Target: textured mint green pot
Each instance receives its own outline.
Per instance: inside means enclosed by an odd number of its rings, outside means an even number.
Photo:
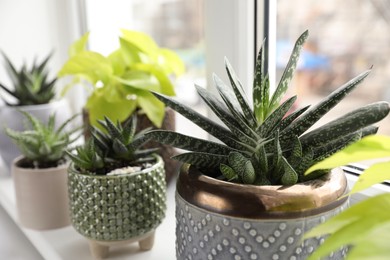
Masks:
[[[162,221],[165,216],[166,206],[166,188],[164,167],[164,163],[160,156],[156,155],[156,162],[151,167],[135,173],[111,176],[96,176],[84,174],[76,170],[72,163],[68,170],[68,182],[71,216],[71,221],[74,228],[82,235],[90,239],[102,241],[112,241],[125,240],[142,235],[154,230]]]

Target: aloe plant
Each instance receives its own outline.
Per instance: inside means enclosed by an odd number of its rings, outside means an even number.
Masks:
[[[115,121],[124,121],[137,109],[141,109],[155,126],[160,128],[165,114],[164,105],[148,91],[152,90],[170,96],[175,95],[174,87],[171,81],[170,76],[179,75],[184,72],[184,65],[178,55],[172,51],[164,48],[159,48],[152,38],[141,32],[121,30],[122,34],[119,38],[120,47],[106,56],[94,51],[88,51],[86,47],[89,35],[88,33],[75,42],[70,48],[70,57],[58,73],[58,77],[73,76],[73,81],[64,89],[63,93],[75,85],[85,85],[82,81],[87,81],[91,87],[85,107],[89,114],[90,124],[100,126],[97,122],[106,116]]]
[[[151,155],[158,149],[142,149],[140,148],[147,140],[144,134],[151,129],[145,129],[135,134],[137,121],[137,117],[134,115],[122,125],[119,121],[115,124],[107,117],[97,122],[103,127],[103,131],[92,125],[91,133],[92,137],[82,146],[76,147],[76,153],[69,151],[67,153],[77,168],[85,173],[92,174],[104,175],[116,169],[131,166],[138,166],[142,167],[145,163],[152,162],[156,159]]]
[[[2,52],[5,63],[6,70],[10,77],[12,86],[7,86],[0,83],[0,88],[15,99],[16,103],[11,103],[3,96],[1,96],[5,103],[10,106],[18,106],[42,104],[49,103],[55,96],[54,86],[57,78],[49,79],[47,68],[48,61],[50,60],[51,54],[50,54],[40,63],[34,62],[30,69],[25,63],[18,71],[6,55]]]
[[[60,164],[65,162],[66,158],[66,149],[68,149],[72,143],[76,141],[79,136],[77,132],[80,128],[75,127],[75,128],[68,130],[70,124],[77,116],[76,114],[56,128],[55,123],[55,114],[50,115],[47,124],[44,123],[27,112],[23,111],[19,111],[26,117],[28,123],[32,127],[22,131],[16,131],[9,128],[5,128],[5,132],[15,143],[24,157],[25,165],[29,167],[40,168],[56,167]]]
[[[265,61],[263,47],[258,54],[253,85],[253,104],[250,103],[241,84],[228,60],[224,60],[231,87],[227,86],[218,76],[213,75],[214,82],[220,96],[220,99],[204,88],[196,86],[196,91],[223,124],[218,123],[202,115],[183,104],[167,96],[157,93],[153,93],[159,99],[221,141],[220,143],[199,139],[170,131],[156,130],[151,132],[146,135],[159,142],[177,147],[189,151],[173,158],[193,165],[207,175],[245,184],[266,185],[291,185],[321,176],[326,172],[320,170],[304,176],[305,171],[315,163],[327,157],[364,136],[376,133],[377,129],[373,124],[384,118],[389,112],[389,104],[385,102],[374,103],[357,109],[317,129],[311,131],[307,130],[352,91],[360,83],[366,78],[370,70],[365,71],[342,86],[314,106],[306,106],[288,114],[297,97],[295,96],[282,100],[295,71],[301,48],[308,36],[307,30],[297,40],[288,63],[274,93],[271,95],[268,75],[265,71],[264,65]]]

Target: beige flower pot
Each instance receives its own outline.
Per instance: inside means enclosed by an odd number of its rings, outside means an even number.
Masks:
[[[23,161],[23,157],[18,157],[13,161],[11,171],[14,182],[16,199],[16,203],[18,218],[22,226],[32,229],[39,230],[43,230],[54,229],[64,227],[70,224],[67,183],[67,170],[68,164],[64,164],[56,168],[39,169],[21,168],[20,166]]]

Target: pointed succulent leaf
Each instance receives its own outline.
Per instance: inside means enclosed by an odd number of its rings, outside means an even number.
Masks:
[[[239,80],[234,70],[226,57],[225,58],[225,65],[231,84],[232,87],[236,98],[249,125],[253,128],[257,127],[256,119],[247,99],[244,89],[243,89]]]
[[[308,36],[308,31],[306,30],[297,40],[287,65],[283,73],[279,83],[273,95],[272,96],[269,107],[271,108],[271,110],[267,112],[269,113],[278,106],[283,96],[287,90],[290,82],[294,74],[295,69],[298,62],[299,57],[302,47]]]
[[[245,122],[239,122],[239,118],[236,118],[231,115],[223,104],[213,95],[208,91],[202,87],[196,86],[196,89],[201,98],[202,98],[209,107],[227,127],[242,141],[246,143],[251,144],[254,142],[251,138],[257,138],[257,134],[248,126],[245,125]]]
[[[137,120],[137,116],[133,115],[130,119],[125,122],[123,126],[123,132],[122,137],[123,135],[123,140],[126,144],[129,143],[130,143],[134,136],[136,131]]]
[[[115,125],[108,117],[104,117],[104,120],[98,120],[98,123],[105,128],[108,132],[111,138],[112,139],[116,138],[120,139],[122,138],[121,127],[119,122]]]
[[[249,160],[248,159],[245,163],[244,168],[242,175],[242,180],[244,184],[253,184],[255,181],[256,177],[255,170],[251,161]]]
[[[252,129],[249,122],[247,120],[243,114],[239,103],[238,102],[232,89],[226,86],[224,82],[215,74],[213,74],[213,79],[216,87],[219,93],[219,94],[227,107],[229,109],[231,113],[236,119],[241,124],[250,129]]]
[[[128,153],[128,149],[119,139],[115,138],[113,141],[112,146],[113,151],[115,155],[119,155],[126,154]]]
[[[238,175],[241,179],[242,178],[244,169],[245,168],[245,164],[249,159],[242,155],[241,153],[237,152],[230,152],[228,156],[228,160],[229,164]]]
[[[156,93],[153,93],[155,96],[168,106],[169,106],[176,111],[212,135],[220,140],[224,143],[236,149],[240,149],[244,147],[235,139],[233,135],[229,130],[217,123],[206,117],[202,115],[190,108],[182,104],[167,96]]]
[[[172,157],[173,159],[191,164],[198,166],[196,167],[215,169],[219,169],[219,166],[221,163],[226,164],[228,163],[228,157],[225,155],[220,155],[207,153],[197,152],[187,152],[189,153],[185,153],[177,155]]]
[[[282,158],[282,162],[284,166],[284,172],[282,176],[281,181],[282,185],[293,185],[297,183],[298,179],[298,175],[294,169],[283,156]]]
[[[147,133],[146,136],[160,143],[173,146],[181,149],[194,151],[197,152],[208,152],[213,154],[217,154],[226,155],[235,150],[223,144],[218,143],[193,137],[170,131],[160,130],[154,130]]]
[[[287,100],[275,110],[270,114],[263,124],[261,124],[257,131],[260,136],[265,137],[269,136],[278,126],[282,121],[283,118],[290,109],[296,100],[297,96],[293,96]]]
[[[333,154],[347,146],[361,139],[362,135],[362,130],[356,130],[358,131],[354,132],[339,137],[335,139],[332,139],[325,143],[320,146],[311,146],[309,147],[313,149],[314,157],[314,161],[317,162],[323,160]]]
[[[381,120],[389,114],[390,108],[389,103],[385,102],[378,102],[353,110],[352,112],[348,113],[343,116],[336,119],[327,124],[312,131],[306,134],[301,137],[301,141],[303,146],[311,145],[312,146],[319,146],[323,144],[327,141],[331,140],[343,135],[354,132],[369,125],[373,124]]]
[[[237,178],[237,175],[235,171],[229,166],[225,164],[220,164],[220,170],[223,175],[226,179],[226,180],[231,181]]]
[[[269,84],[265,84],[264,80],[265,74],[263,70],[264,56],[263,58],[264,53],[263,50],[265,45],[265,41],[263,41],[263,43],[261,47],[256,60],[255,73],[253,84],[253,108],[255,115],[256,118],[258,122],[263,122],[264,118],[264,111],[267,107],[265,105],[265,100],[269,101],[269,96],[267,96],[264,94],[269,93],[269,89],[267,92],[264,88],[269,88]]]
[[[333,92],[316,105],[307,110],[306,112],[285,128],[281,134],[281,140],[282,146],[294,135],[300,136],[302,134],[313,125],[324,115],[342,100],[349,93],[360,83],[367,77],[371,70],[369,70],[362,73],[345,84]]]
[[[280,131],[282,131],[288,126],[297,118],[307,110],[310,106],[311,105],[308,105],[293,112],[284,118],[281,123],[279,127]]]
[[[264,145],[262,145],[255,154],[255,161],[259,162],[258,163],[258,165],[256,167],[260,168],[259,169],[263,174],[268,172],[269,168],[268,164],[268,160],[266,152]]]

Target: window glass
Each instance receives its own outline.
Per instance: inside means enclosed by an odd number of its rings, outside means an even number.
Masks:
[[[291,88],[292,92],[298,95],[299,107],[308,104],[314,104],[323,97],[357,75],[373,66],[372,72],[361,85],[327,115],[323,122],[331,119],[353,109],[369,103],[381,100],[390,101],[390,33],[390,5],[388,0],[373,0],[369,1],[349,0],[340,1],[332,0],[325,1],[317,0],[277,0],[277,41],[276,59],[277,75],[281,75],[283,69],[291,52],[293,43],[304,30],[309,29],[309,37],[301,55],[299,64]],[[388,117],[380,123],[379,133],[390,134],[390,118]]]

